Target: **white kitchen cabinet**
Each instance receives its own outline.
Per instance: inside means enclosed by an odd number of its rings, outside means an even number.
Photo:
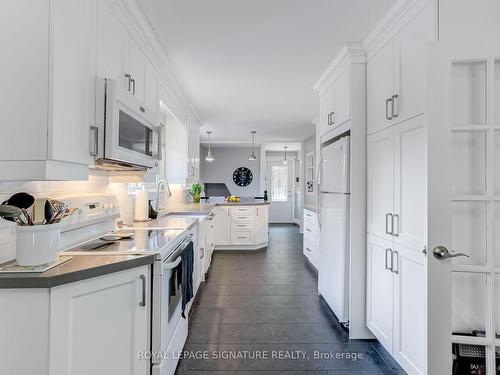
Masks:
[[[269,205],[248,205],[235,205],[233,206],[217,206],[215,220],[215,247],[219,250],[255,250],[267,246],[268,242],[268,231]]]
[[[126,46],[127,49],[126,58],[125,72],[131,76],[130,83],[128,78],[126,79],[127,87],[140,101],[145,102],[145,88],[146,66],[146,58],[134,39],[128,34]]]
[[[192,116],[189,116],[188,121],[188,179],[187,183],[195,183],[199,182],[200,174],[200,130],[199,123],[192,118]]]
[[[367,63],[367,98],[368,134],[372,134],[385,128],[404,121],[424,113],[425,101],[425,71],[426,45],[435,39],[435,9],[433,1],[428,1],[424,8],[388,41]]]
[[[394,274],[390,269],[392,260],[391,257],[392,241],[388,241],[372,235],[367,235],[367,311],[366,318],[368,327],[387,350],[392,353],[394,320],[393,314],[394,306]]]
[[[391,229],[392,223],[391,216],[393,212],[394,190],[394,131],[392,127],[367,137],[367,232],[392,241]]]
[[[255,209],[255,243],[258,244],[263,243],[267,243],[268,239],[268,232],[269,228],[268,224],[269,218],[269,206],[256,206]]]
[[[351,102],[351,85],[349,68],[341,73],[333,83],[322,92],[320,99],[320,126],[319,132],[321,136],[333,129],[349,120],[350,120]]]
[[[391,39],[372,59],[367,62],[367,133],[371,134],[393,125],[391,113],[392,109],[392,97],[394,94],[394,62],[393,43]]]
[[[206,263],[206,258],[208,257],[207,240],[209,228],[209,222],[207,216],[199,221],[198,227],[197,246],[197,253],[196,257],[197,265],[196,270],[197,278],[196,289],[197,291],[201,282],[205,281],[205,275],[207,270]]]
[[[303,252],[306,257],[313,266],[317,269],[319,265],[319,230],[318,225],[317,216],[316,212],[310,210],[304,209],[303,218],[304,216],[304,225],[303,248]]]
[[[165,132],[164,136],[165,142],[165,157],[162,161],[162,166],[166,177],[170,183],[181,184],[185,184],[187,180],[187,168],[188,162],[187,157],[188,147],[188,135],[185,123],[182,122],[171,114],[170,112],[162,112],[160,121],[164,126]]]
[[[425,374],[426,362],[427,325],[426,320],[426,258],[423,253],[395,244],[394,251],[394,332],[393,355],[402,366],[408,374]]]
[[[95,70],[96,16],[96,0],[79,1],[75,0],[14,1],[4,4],[0,17],[2,32],[0,38],[3,48],[2,54],[9,57],[0,60],[0,69],[3,75],[2,86],[8,88],[0,91],[0,99],[4,109],[0,126],[9,139],[0,150],[0,172],[3,180],[80,180],[88,178],[88,166],[91,161],[89,153],[89,128],[93,120],[94,103],[93,99]]]
[[[145,81],[144,104],[148,110],[153,112],[159,114],[159,74],[153,66],[148,60],[146,63],[145,77]]]
[[[217,206],[215,209],[215,246],[226,246],[231,244],[231,226],[230,207],[226,206]]]
[[[424,117],[418,116],[408,121],[368,136],[367,147],[367,232],[372,234],[418,250],[425,247],[427,234],[426,219],[427,196],[426,137]]]
[[[52,288],[50,294],[50,375],[122,374],[129,373],[140,375],[149,374],[149,361],[139,358],[138,353],[149,350],[150,314],[150,293],[151,277],[148,265],[137,268]]]
[[[337,80],[334,85],[335,95],[335,104],[334,109],[335,111],[332,120],[334,124],[334,127],[338,126],[344,123],[350,119],[351,95],[351,91],[350,72],[347,68],[340,76]]]
[[[394,126],[394,206],[393,210],[394,218],[394,241],[398,244],[420,251],[426,246],[427,240],[427,158],[425,120],[422,115]],[[374,195],[370,202],[377,200],[380,195]]]

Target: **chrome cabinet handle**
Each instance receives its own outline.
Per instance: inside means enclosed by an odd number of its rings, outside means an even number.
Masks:
[[[393,251],[391,257],[391,271],[396,274],[400,273],[399,272],[399,255],[398,251]],[[397,268],[395,267],[394,266],[395,263],[397,266]],[[394,262],[394,257],[396,260],[396,262]]]
[[[130,93],[131,89],[131,75],[127,73],[126,75],[125,73],[125,76],[128,80],[128,89],[127,89]]]
[[[327,125],[331,125],[331,113],[329,113],[328,116],[327,121]]]
[[[392,97],[386,99],[386,119],[388,120],[392,120],[392,115],[390,115],[389,108],[390,105],[392,108]]]
[[[462,256],[466,257],[470,257],[468,254],[451,252],[445,247],[443,246],[438,246],[433,249],[433,254],[436,259],[441,260],[458,257]]]
[[[334,125],[335,123],[335,112],[332,112],[331,115],[331,124],[329,125]]]
[[[142,284],[142,298],[140,304],[142,307],[146,306],[146,276],[144,275],[140,275],[140,277]]]
[[[389,213],[387,213],[385,217],[385,228],[386,234],[393,235],[393,214]],[[388,220],[390,218],[391,225],[391,229],[389,232],[389,226],[388,224],[389,220]]]
[[[392,250],[390,248],[386,248],[388,249],[385,249],[385,269],[390,271],[392,272],[393,261],[392,260]],[[390,253],[391,263],[390,267],[389,268],[388,261],[388,253]]]
[[[203,259],[205,254],[204,249],[205,248],[200,248],[200,250],[201,254],[200,259]]]
[[[399,96],[397,95],[393,95],[391,99],[391,111],[392,115],[391,118],[397,118],[399,115],[399,107],[398,109]]]
[[[135,94],[135,79],[131,78],[130,80],[132,84],[132,92],[134,96]]]
[[[400,229],[400,223],[399,216],[398,214],[394,214],[393,216],[392,214],[391,228],[392,226],[392,235],[396,237],[400,236],[399,235]],[[396,225],[393,224],[396,222]]]
[[[307,247],[306,246],[306,250],[310,252],[312,251]]]
[[[91,139],[90,146],[90,151],[89,149],[90,156],[97,156],[98,154],[98,127],[94,126],[90,126]]]

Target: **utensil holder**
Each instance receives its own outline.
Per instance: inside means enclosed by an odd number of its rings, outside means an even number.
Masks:
[[[60,241],[60,223],[56,224],[41,225],[29,226],[17,226],[16,231],[16,263],[21,266],[35,266],[53,262],[57,259]]]

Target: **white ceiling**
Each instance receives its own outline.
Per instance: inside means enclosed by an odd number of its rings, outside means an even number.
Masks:
[[[244,142],[250,139],[250,130],[257,130],[258,143],[272,141],[286,142],[303,140],[314,133],[313,119],[318,116],[318,101],[312,87],[329,64],[347,41],[362,41],[397,0],[141,0],[137,0],[145,13],[170,59],[180,83],[203,121],[202,132],[213,130],[212,139],[216,142]]]

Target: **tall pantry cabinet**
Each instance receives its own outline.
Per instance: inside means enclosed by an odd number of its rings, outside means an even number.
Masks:
[[[436,5],[434,1],[423,0],[401,6],[376,29],[381,33],[372,34],[367,40],[366,47],[368,52],[367,73],[367,311],[367,326],[404,369],[408,374],[426,374],[426,287],[427,221],[427,164],[425,106],[425,75],[426,43],[436,39]]]

